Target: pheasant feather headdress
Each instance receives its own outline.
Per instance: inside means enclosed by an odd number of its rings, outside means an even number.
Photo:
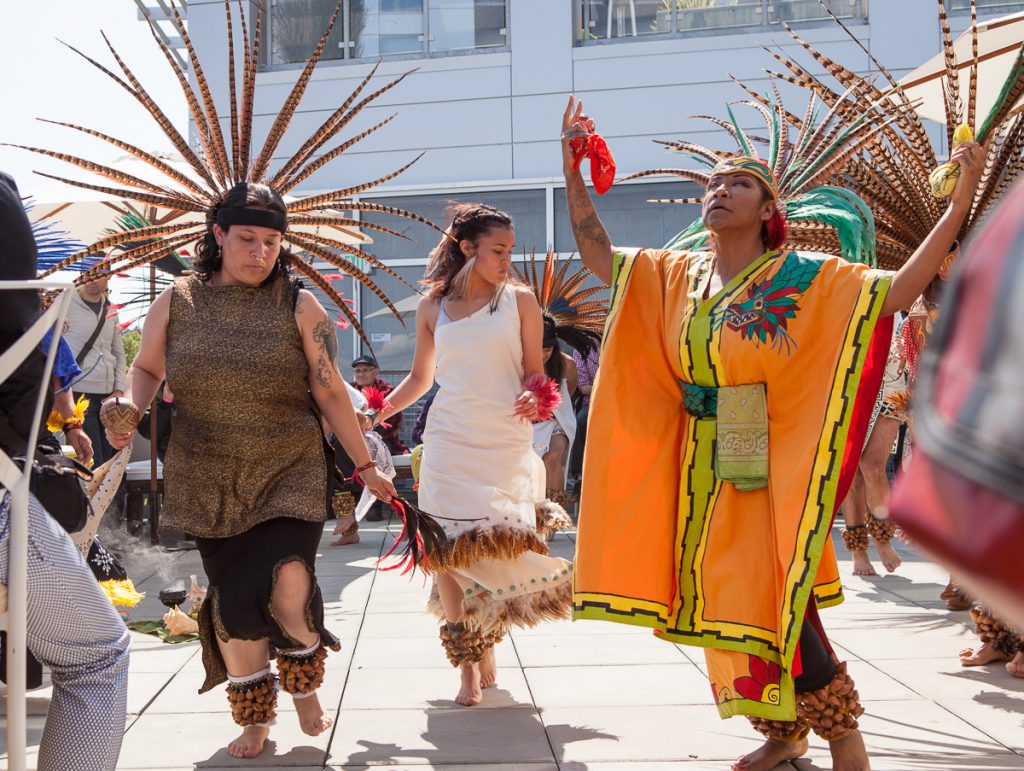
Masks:
[[[727,120],[712,116],[698,116],[724,129],[735,140],[738,150],[718,152],[689,141],[658,141],[696,161],[703,170],[664,168],[635,173],[625,179],[659,175],[675,175],[707,187],[713,173],[719,170],[742,171],[742,164],[749,165],[769,188],[788,223],[787,248],[838,254],[852,261],[874,263],[874,223],[870,207],[854,193],[829,183],[849,162],[852,156],[881,132],[887,122],[875,105],[850,107],[848,93],[835,104],[825,105],[825,115],[819,119],[822,103],[812,94],[802,119],[792,120],[773,81],[772,96],[738,102],[756,110],[764,120],[768,137],[751,137],[740,125],[731,106],[727,106]],[[671,249],[696,249],[705,244],[710,235],[699,218],[665,246]],[[701,197],[661,201],[677,203],[701,203]],[[755,147],[767,144],[767,152],[761,156]],[[791,125],[796,127],[796,138],[791,138]]]
[[[871,107],[881,110],[889,119],[837,177],[836,183],[851,190],[869,204],[875,215],[878,259],[882,267],[896,269],[910,257],[938,221],[949,201],[932,196],[929,174],[941,162],[911,98],[890,72],[862,46],[857,39],[834,14],[833,18],[868,57],[885,82],[881,88],[818,51],[786,26],[792,36],[844,91],[835,90],[790,57],[768,50],[786,71],[770,74],[811,91],[843,117]],[[973,207],[957,237],[961,242],[1024,170],[1024,116],[1017,104],[1024,94],[1024,46],[1019,48],[993,107],[977,129],[977,142],[991,140]],[[974,128],[977,119],[978,29],[975,5],[971,2],[971,34],[972,60],[965,64],[958,61],[943,0],[938,0],[938,16],[946,69],[941,75],[948,146],[953,147],[956,127],[964,123]],[[966,93],[961,89],[960,70],[969,68]],[[764,106],[764,100],[748,88],[748,92]],[[785,116],[791,124],[798,119],[792,115]]]
[[[599,345],[608,312],[608,302],[603,299],[591,299],[596,295],[605,293],[606,287],[602,284],[584,288],[585,281],[594,274],[585,266],[569,274],[570,260],[565,260],[558,266],[555,253],[549,250],[539,270],[536,252],[530,255],[529,270],[513,265],[513,273],[516,280],[530,287],[537,298],[544,316],[553,322],[556,336],[581,353],[585,358],[591,349]]]
[[[146,179],[72,155],[33,146],[21,148],[66,162],[105,179],[96,183],[43,174],[69,184],[175,213],[157,225],[141,225],[102,238],[47,269],[47,273],[66,268],[89,255],[109,254],[77,279],[78,284],[154,262],[201,238],[206,230],[205,218],[238,183],[264,183],[284,197],[335,158],[391,121],[394,114],[331,148],[325,149],[367,105],[400,83],[409,73],[402,74],[374,91],[363,94],[378,68],[374,67],[344,101],[289,158],[272,170],[270,166],[305,92],[344,1],[340,0],[317,44],[273,122],[262,148],[257,153],[252,146],[254,96],[262,33],[262,3],[256,3],[255,22],[251,37],[241,1],[237,2],[241,56],[241,79],[236,78],[236,37],[231,0],[224,0],[227,25],[229,112],[226,135],[208,81],[175,1],[169,0],[172,21],[186,49],[195,89],[179,66],[173,52],[150,25],[153,37],[168,63],[184,95],[198,139],[195,149],[175,128],[104,34],[104,40],[120,74],[76,49],[68,46],[136,99],[154,119],[188,166],[186,171],[120,139],[77,124],[49,121],[103,140],[147,164],[154,173]],[[302,198],[285,198],[289,222],[283,238],[298,254],[292,267],[320,289],[362,334],[354,314],[312,262],[321,260],[352,276],[373,291],[396,316],[401,316],[376,283],[352,261],[355,257],[401,280],[390,268],[342,236],[358,227],[402,237],[407,237],[380,224],[362,221],[353,216],[355,212],[373,212],[408,218],[435,227],[431,222],[413,213],[352,197],[392,180],[419,159],[419,155],[404,166],[377,179]]]

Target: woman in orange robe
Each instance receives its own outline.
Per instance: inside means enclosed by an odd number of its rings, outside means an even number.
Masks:
[[[830,533],[836,504],[843,499],[861,447],[891,338],[891,313],[910,305],[937,272],[969,208],[982,166],[979,146],[965,143],[954,154],[962,175],[947,212],[915,254],[895,276],[841,259],[779,251],[785,238],[774,169],[755,157],[730,158],[713,167],[702,205],[702,222],[713,237],[713,251],[624,250],[612,246],[578,171],[573,170],[571,140],[588,132],[572,97],[563,121],[563,156],[571,223],[584,264],[611,286],[612,300],[602,359],[592,397],[574,585],[574,616],[650,627],[661,640],[705,647],[713,695],[722,716],[747,715],[768,740],[733,768],[760,771],[806,753],[809,729],[829,741],[836,769],[859,771],[870,768],[856,719],[863,710],[843,664],[836,664],[816,610],[841,601],[842,593]],[[637,372],[643,373],[644,390],[635,388]]]

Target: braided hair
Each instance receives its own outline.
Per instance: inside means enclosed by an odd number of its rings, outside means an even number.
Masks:
[[[512,216],[496,208],[481,203],[462,203],[453,205],[448,212],[450,223],[445,235],[431,254],[425,276],[422,282],[428,289],[427,296],[434,299],[440,299],[452,295],[460,297],[466,293],[475,258],[467,258],[460,246],[461,241],[467,240],[475,245],[493,228],[513,228]],[[496,309],[501,287],[499,287],[491,304],[491,313]]]

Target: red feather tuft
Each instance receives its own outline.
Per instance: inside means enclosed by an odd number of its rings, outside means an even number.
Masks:
[[[538,409],[537,422],[545,421],[553,417],[555,409],[561,404],[561,396],[559,384],[554,380],[542,374],[535,374],[525,380],[523,384],[524,390],[531,392],[538,400]]]
[[[780,210],[776,209],[771,218],[764,225],[768,249],[772,251],[780,249],[786,242],[788,229],[786,219]]]
[[[369,409],[379,412],[392,407],[391,403],[386,399],[384,394],[378,389],[374,387],[368,387],[362,390],[362,394],[366,398]]]

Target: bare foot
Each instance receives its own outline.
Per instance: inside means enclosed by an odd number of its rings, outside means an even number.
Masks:
[[[852,552],[853,564],[853,571],[854,575],[867,576],[878,576],[869,558],[867,551],[856,551]]]
[[[352,514],[342,514],[338,519],[334,526],[334,530],[331,534],[334,536],[338,536],[350,527],[355,520],[355,516]]]
[[[957,611],[961,611],[970,609],[973,603],[967,595],[958,587],[951,580],[940,595],[940,599],[945,601],[949,610]]]
[[[328,546],[334,547],[355,544],[360,542],[360,538],[357,532],[352,534],[339,537],[330,542]]]
[[[332,725],[332,720],[325,715],[316,693],[304,698],[295,698],[294,702],[298,716],[301,730],[307,735],[316,736],[329,729]]]
[[[269,733],[269,727],[251,725],[243,728],[242,734],[228,745],[227,750],[232,757],[241,758],[255,758],[261,753]]]
[[[1009,657],[1000,652],[990,643],[986,643],[976,650],[968,648],[961,651],[959,655],[962,666],[966,667],[977,666],[982,666],[1000,661],[1008,661]]]
[[[808,751],[808,740],[804,738],[797,742],[788,743],[773,739],[767,740],[761,747],[745,756],[731,766],[732,771],[768,771],[783,762],[801,757]]]
[[[462,664],[460,668],[461,682],[460,691],[454,700],[459,704],[465,706],[473,706],[480,703],[483,697],[481,686],[481,679],[480,668],[478,664],[474,663],[472,664]]]
[[[889,572],[894,572],[902,563],[902,559],[889,541],[876,541],[876,548],[885,568]]]
[[[496,683],[496,660],[495,658],[494,645],[486,651],[483,658],[479,664],[480,674],[480,684],[483,689],[493,687]]]
[[[829,746],[833,761],[833,771],[870,771],[870,765],[863,739],[859,731],[855,730],[841,740],[830,742]]]
[[[1015,677],[1020,678],[1024,678],[1024,650],[1017,652],[1012,660],[1006,663],[1006,668],[1009,673]]]

